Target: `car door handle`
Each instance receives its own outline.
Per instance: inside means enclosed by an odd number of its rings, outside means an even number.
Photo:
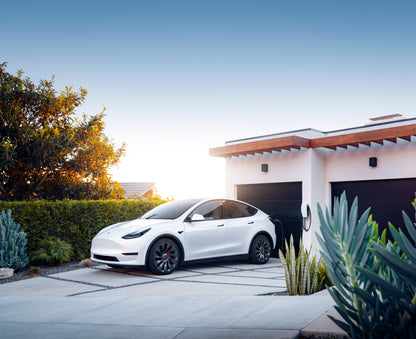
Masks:
[[[247,223],[249,224],[254,224],[254,221],[250,221],[250,222]]]
[[[223,227],[225,225],[223,224],[219,224],[221,225],[217,225],[217,227]]]

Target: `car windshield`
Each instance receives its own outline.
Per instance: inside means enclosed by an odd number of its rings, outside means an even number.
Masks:
[[[180,216],[190,208],[202,199],[190,199],[188,200],[174,201],[165,203],[151,210],[143,215],[140,219],[170,219],[172,220],[177,218]]]

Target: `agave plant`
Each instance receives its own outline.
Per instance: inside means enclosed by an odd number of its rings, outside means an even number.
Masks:
[[[373,283],[378,293],[370,293],[362,288],[358,288],[354,291],[369,304],[373,306],[373,314],[375,319],[384,319],[379,325],[379,333],[384,333],[385,336],[404,338],[416,338],[416,249],[414,244],[416,243],[416,224],[413,224],[407,214],[403,211],[403,217],[405,226],[411,238],[410,240],[400,229],[398,230],[391,224],[389,224],[389,229],[395,242],[392,244],[372,243],[370,249],[377,259],[375,267],[357,268],[369,281]],[[416,211],[416,200],[412,204]]]
[[[297,257],[295,254],[295,248],[292,234],[290,237],[290,243],[289,247],[285,239],[285,244],[286,254],[284,255],[280,249],[279,252],[279,257],[283,264],[285,271],[285,277],[287,289],[289,295],[308,295],[316,292],[318,283],[318,265],[316,260],[316,256],[311,256],[310,252],[305,249],[301,239],[299,243],[299,251]]]
[[[8,212],[2,211],[0,215],[0,267],[17,269],[26,267],[29,263],[29,259],[26,254],[27,237],[25,232],[21,228],[20,224],[17,224],[12,217],[12,212],[9,208]]]
[[[416,248],[401,230],[397,231],[392,225],[388,226],[396,243],[386,242],[386,231],[379,238],[377,224],[373,221],[368,208],[358,220],[358,198],[355,199],[348,214],[348,205],[345,191],[339,199],[335,199],[333,214],[327,208],[324,214],[318,203],[318,212],[321,224],[322,237],[318,235],[318,240],[323,250],[322,255],[328,265],[328,271],[335,287],[328,289],[336,304],[335,308],[344,321],[330,317],[334,322],[343,329],[353,338],[414,338],[416,334],[416,299],[415,295],[416,287]],[[405,213],[403,213],[406,227],[413,240],[416,241],[416,232],[415,227]],[[416,211],[416,200],[413,205]]]

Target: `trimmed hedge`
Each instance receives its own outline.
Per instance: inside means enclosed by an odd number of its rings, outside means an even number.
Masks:
[[[59,238],[71,244],[73,248],[73,260],[80,260],[90,256],[90,247],[92,238],[103,228],[112,224],[137,218],[164,201],[109,200],[99,201],[77,201],[66,200],[53,202],[47,201],[23,202],[8,202],[0,201],[0,210],[12,209],[12,216],[15,221],[20,224],[28,237],[27,253],[37,249],[41,239],[53,237]]]

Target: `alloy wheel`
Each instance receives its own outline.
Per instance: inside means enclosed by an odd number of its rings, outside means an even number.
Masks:
[[[271,248],[269,240],[264,236],[258,238],[255,244],[255,254],[256,258],[259,263],[263,263],[267,261],[270,257],[271,252]]]
[[[152,252],[152,262],[153,264],[151,268],[155,268],[157,274],[166,274],[170,273],[175,270],[178,264],[179,260],[179,251],[177,246],[172,240],[168,239],[162,239],[155,243]]]

